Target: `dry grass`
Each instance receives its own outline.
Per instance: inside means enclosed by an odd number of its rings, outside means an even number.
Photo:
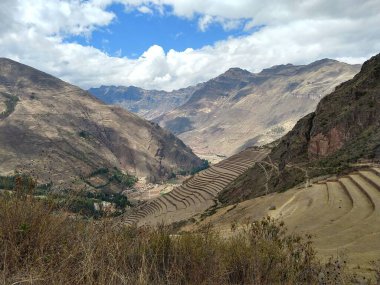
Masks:
[[[309,237],[304,238],[287,234],[284,226],[269,218],[246,225],[244,230],[228,238],[224,238],[210,228],[196,232],[174,235],[169,227],[143,228],[115,226],[115,222],[109,219],[96,222],[74,219],[63,212],[57,212],[56,208],[46,200],[36,200],[30,195],[1,195],[0,200],[0,278],[2,284],[198,284],[316,284],[320,281],[332,284],[329,280],[318,280],[328,267],[321,266],[317,259]],[[346,283],[347,279],[343,278],[339,270],[337,277],[340,284]]]

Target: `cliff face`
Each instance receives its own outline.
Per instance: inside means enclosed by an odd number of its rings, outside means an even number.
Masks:
[[[272,148],[266,165],[277,165],[279,172],[272,177],[268,185],[270,191],[283,191],[305,180],[305,170],[309,177],[339,171],[351,163],[363,158],[380,160],[380,53],[364,63],[360,72],[352,79],[339,85],[333,92],[323,98],[318,105],[315,111],[300,119],[291,131],[281,138]],[[221,200],[226,203],[230,203],[258,196],[264,193],[265,180],[262,171],[259,167],[254,167],[221,195]]]
[[[314,158],[324,157],[334,153],[338,150],[343,146],[346,139],[345,136],[344,131],[338,127],[334,127],[327,132],[327,134],[319,133],[311,138],[308,144],[308,151],[309,157]]]
[[[139,177],[146,177],[150,180],[163,180],[179,169],[188,170],[201,165],[201,160],[180,140],[154,123],[145,120],[119,107],[108,106],[81,89],[35,69],[7,59],[0,59],[0,175],[12,173],[17,169],[37,176],[41,183],[52,182],[67,187],[80,184],[83,177],[101,168],[119,169]]]

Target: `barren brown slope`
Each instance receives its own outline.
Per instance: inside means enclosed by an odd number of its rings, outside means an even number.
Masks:
[[[264,144],[279,138],[291,129],[299,118],[314,110],[317,104],[322,97],[332,91],[340,83],[352,78],[359,70],[359,65],[351,65],[332,60],[324,59],[304,66],[286,65],[275,66],[256,74],[236,68],[230,69],[225,73],[203,84],[201,88],[194,93],[187,103],[156,119],[159,124],[177,134],[198,154],[217,154],[229,156],[248,146]]]
[[[241,223],[247,220],[259,220],[265,216],[269,216],[284,221],[291,232],[312,234],[315,246],[320,256],[327,260],[331,256],[339,254],[349,263],[350,267],[360,265],[362,271],[372,267],[370,262],[378,260],[380,256],[380,170],[378,165],[358,170],[339,177],[332,177],[327,180],[322,180],[305,188],[292,189],[283,193],[274,193],[232,205],[219,209],[212,215],[199,222],[188,227],[192,229],[210,224],[214,226],[225,234],[231,234],[231,225]]]
[[[147,177],[151,180],[160,180],[180,169],[188,170],[201,164],[201,162],[184,143],[168,132],[158,126],[120,108],[107,106],[81,89],[35,69],[7,59],[0,59],[0,137],[0,173],[4,175],[19,169],[36,174],[41,182],[51,182],[64,188],[73,186],[80,187],[83,178],[101,167],[110,168],[117,167],[123,171],[141,177]]]

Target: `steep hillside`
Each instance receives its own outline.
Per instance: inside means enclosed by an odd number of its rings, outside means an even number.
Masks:
[[[184,104],[196,90],[200,88],[202,84],[197,85],[169,92],[157,90],[147,90],[132,86],[127,87],[121,86],[102,86],[98,88],[92,88],[87,90],[93,95],[104,102],[108,104],[118,105],[149,120],[160,116],[167,112],[171,111],[175,108]]]
[[[275,193],[242,202],[215,210],[214,214],[195,224],[191,225],[191,229],[212,225],[224,233],[224,237],[231,234],[231,225],[246,220],[259,220],[264,217],[268,216],[284,221],[290,232],[307,233],[313,235],[313,241],[319,255],[326,260],[333,255],[340,254],[351,268],[360,264],[361,269],[368,272],[371,267],[371,261],[377,260],[380,255],[380,169],[378,164],[377,166],[359,168],[357,172],[350,172],[343,176],[320,180],[306,188],[304,186],[281,193]]]
[[[339,172],[349,167],[351,163],[356,162],[361,159],[374,160],[380,160],[380,54],[364,63],[362,69],[353,79],[341,84],[330,94],[322,99],[314,112],[299,120],[295,127],[274,146],[265,165],[266,169],[272,175],[267,184],[262,168],[253,168],[238,180],[222,194],[221,199],[225,202],[231,202],[257,196],[263,193],[267,185],[270,191],[280,191],[285,190],[313,176]]]
[[[225,73],[203,84],[190,98],[185,104],[155,119],[161,126],[170,130],[191,146],[195,153],[202,155],[216,154],[229,156],[249,146],[266,144],[281,137],[292,128],[299,118],[314,110],[317,104],[322,97],[334,90],[335,86],[342,82],[352,78],[359,70],[359,65],[350,65],[329,59],[325,59],[306,65],[296,66],[291,64],[275,66],[256,74],[237,68],[232,68]]]
[[[123,180],[123,172],[153,180],[160,180],[181,169],[188,170],[201,165],[201,160],[180,140],[157,125],[142,119],[118,107],[107,106],[79,88],[32,68],[7,59],[0,59],[0,175],[8,175],[17,170],[33,174],[38,177],[40,183],[52,183],[63,188],[77,188],[93,186],[100,189],[102,185],[108,185],[110,181],[104,181],[104,176],[96,177],[98,173],[112,173],[111,180]]]

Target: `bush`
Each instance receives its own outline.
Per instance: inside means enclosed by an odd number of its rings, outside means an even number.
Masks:
[[[189,172],[189,170],[185,170],[181,169],[178,171],[177,172],[178,175],[183,175],[181,176],[189,175],[193,175],[199,172],[208,168],[209,168],[210,164],[208,160],[202,159],[202,162],[200,166],[192,168]]]
[[[83,195],[87,198],[93,199],[97,200],[110,202],[115,204],[116,208],[120,209],[124,209],[127,206],[131,206],[131,205],[126,196],[120,193],[110,193],[100,192],[96,193],[90,192],[88,192]]]
[[[221,236],[210,227],[198,232],[178,234],[174,235],[171,228],[163,226],[148,228],[124,227],[108,219],[95,222],[72,219],[67,215],[54,209],[48,200],[36,200],[26,195],[22,200],[14,195],[0,196],[0,251],[0,272],[2,280],[5,284],[19,283],[32,284],[302,284],[316,284],[319,273],[324,270],[316,259],[309,237],[304,238],[287,234],[284,225],[267,218],[261,221],[248,224],[228,238]]]
[[[92,172],[92,173],[88,176],[93,177],[98,175],[107,174],[109,173],[109,169],[105,167],[100,167],[102,168],[99,168]]]
[[[82,130],[78,132],[78,135],[82,138],[86,139],[90,138],[90,133],[84,130]]]
[[[199,167],[193,168],[190,172],[191,175],[193,175],[199,172],[208,168],[209,168],[209,161],[204,159],[202,159],[202,163]]]
[[[122,185],[126,187],[131,187],[137,182],[138,178],[132,175],[122,173],[119,169],[115,168],[113,174],[110,179],[110,181],[116,181]]]
[[[73,213],[77,213],[82,215],[86,217],[96,217],[100,215],[95,209],[94,204],[95,200],[86,198],[78,197],[72,197],[72,198],[65,200],[64,199],[66,206],[67,210]]]
[[[1,92],[0,94],[8,100],[5,102],[6,108],[6,110],[1,113],[0,114],[0,119],[2,119],[8,117],[14,110],[16,105],[19,100],[17,96],[14,96],[10,94]]]
[[[83,178],[86,183],[92,187],[98,189],[103,189],[113,182],[125,187],[131,188],[138,180],[138,178],[132,175],[123,173],[122,171],[115,167],[110,169],[105,167],[102,167],[97,169],[91,173],[90,174],[87,179]],[[106,179],[105,183],[101,185],[96,185],[92,184],[88,179],[96,176],[100,176]]]
[[[0,189],[10,190],[14,190],[16,188],[18,192],[27,192],[35,188],[36,185],[36,181],[31,177],[27,175],[17,173],[17,174],[9,176],[0,176]]]

